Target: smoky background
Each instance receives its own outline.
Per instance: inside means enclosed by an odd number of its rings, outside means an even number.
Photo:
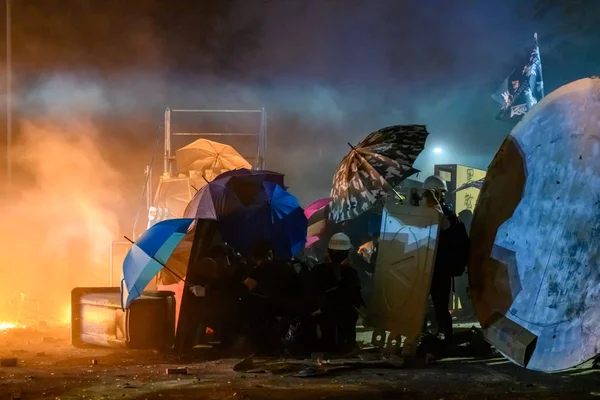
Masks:
[[[433,164],[457,163],[485,169],[511,126],[494,120],[498,109],[489,96],[510,71],[511,56],[528,45],[534,29],[539,29],[542,43],[545,25],[524,8],[536,2],[514,0],[482,2],[469,1],[323,0],[290,1],[260,0],[180,1],[152,0],[12,0],[13,183],[10,192],[4,190],[0,207],[0,320],[14,318],[16,299],[25,295],[45,319],[65,319],[71,287],[107,285],[109,243],[130,232],[137,211],[143,219],[147,210],[139,210],[145,167],[154,158],[155,178],[161,170],[164,108],[266,109],[269,116],[266,168],[286,173],[286,183],[304,205],[328,195],[334,170],[348,150],[347,142],[355,143],[371,131],[393,124],[426,124],[431,134],[426,148],[442,147],[443,155],[425,151],[415,164],[422,172],[421,179],[433,171]],[[176,116],[174,122],[182,130],[254,130],[254,121]],[[580,65],[545,77],[549,87],[573,80],[589,67]],[[2,79],[1,104],[5,110],[7,89]],[[545,66],[562,58],[543,59]],[[5,155],[6,143],[2,138],[0,149]],[[1,135],[6,138],[4,114]],[[4,162],[1,177],[7,181]],[[188,143],[177,140],[174,148]]]

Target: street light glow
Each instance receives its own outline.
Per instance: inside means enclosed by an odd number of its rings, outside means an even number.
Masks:
[[[437,154],[441,154],[443,152],[442,149],[442,148],[437,147],[433,149],[433,152]]]

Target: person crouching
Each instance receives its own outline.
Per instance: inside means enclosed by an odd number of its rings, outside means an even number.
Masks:
[[[356,325],[359,315],[358,310],[363,303],[360,280],[357,271],[351,265],[349,256],[352,246],[349,237],[343,233],[337,233],[332,236],[328,245],[328,253],[329,261],[316,265],[313,270],[316,295],[320,312],[318,323],[321,333],[321,350],[329,352],[350,352],[356,347]]]

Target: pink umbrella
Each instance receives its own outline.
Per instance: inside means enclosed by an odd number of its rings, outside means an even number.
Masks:
[[[311,246],[315,243],[319,241],[321,239],[317,236],[310,236],[309,238],[308,236],[306,243],[305,248],[309,248]]]
[[[306,217],[308,220],[308,236],[318,236],[322,231],[325,227],[327,222],[329,211],[329,206],[330,198],[324,198],[315,201],[305,208],[304,212]]]
[[[330,201],[330,198],[322,198],[324,199],[320,199],[313,202],[304,209],[304,211],[306,218],[310,220],[310,219],[316,212],[321,210],[329,205]]]

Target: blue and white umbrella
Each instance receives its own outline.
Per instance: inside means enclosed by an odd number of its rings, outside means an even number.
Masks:
[[[144,290],[154,277],[164,268],[169,258],[175,249],[184,238],[195,220],[191,218],[181,218],[162,221],[154,225],[145,232],[133,245],[129,251],[123,263],[123,280],[121,284],[123,297],[123,283],[126,287],[127,291],[127,299],[123,308],[127,308],[133,300],[141,296]]]

